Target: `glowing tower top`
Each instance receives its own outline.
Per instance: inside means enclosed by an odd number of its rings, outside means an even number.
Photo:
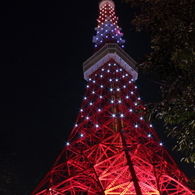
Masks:
[[[95,52],[88,60],[83,63],[83,67],[84,77],[87,81],[88,80],[90,76],[107,62],[112,59],[117,63],[132,76],[133,80],[136,80],[138,76],[138,71],[136,66],[136,62],[123,50],[125,40],[122,39],[123,33],[121,33],[121,28],[119,28],[118,23],[118,19],[115,14],[115,5],[113,1],[111,0],[102,0],[99,4],[99,16],[97,20],[99,25],[95,28],[96,32],[96,36],[93,36],[93,41],[95,45]]]
[[[115,5],[113,1],[111,0],[104,0],[99,3],[99,7],[100,11],[99,16],[97,20],[98,22],[98,26],[95,28],[96,32],[96,36],[93,37],[93,41],[95,44],[96,51],[106,44],[107,43],[116,43],[121,47],[123,48],[124,46],[125,40],[122,39],[123,33],[121,33],[121,28],[119,28],[118,23],[118,17],[116,17],[115,12]]]

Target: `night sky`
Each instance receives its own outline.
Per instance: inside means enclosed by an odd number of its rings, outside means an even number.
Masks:
[[[0,84],[1,89],[0,98],[1,114],[0,133],[0,151],[6,151],[6,153],[13,153],[10,158],[11,163],[10,170],[14,175],[12,183],[17,185],[22,195],[28,195],[48,171],[64,146],[76,119],[85,90],[86,82],[83,78],[82,63],[90,57],[93,53],[93,49],[92,36],[96,34],[94,29],[97,25],[97,19],[99,11],[98,4],[99,0],[50,1],[16,1],[2,0],[0,8],[1,18],[3,22],[0,39],[1,59]],[[136,33],[134,27],[131,26],[131,21],[134,17],[135,11],[129,3],[122,3],[122,0],[115,0],[116,8],[116,13],[119,18],[119,24],[124,34],[126,52],[137,61],[150,51],[149,37],[146,32]],[[140,74],[137,83],[143,102],[156,101],[160,99],[160,95],[158,94],[159,86],[151,82],[144,76]],[[168,151],[170,150],[174,141],[163,134],[164,130],[160,122],[153,124]],[[178,166],[190,177],[195,174],[195,170],[189,164],[182,163]],[[179,154],[173,153],[173,157],[179,162]]]

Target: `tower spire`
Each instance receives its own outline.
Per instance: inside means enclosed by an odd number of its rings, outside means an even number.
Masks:
[[[123,33],[121,33],[121,29],[118,25],[118,17],[116,17],[115,10],[115,5],[113,1],[111,0],[102,0],[99,4],[99,16],[97,20],[98,22],[98,26],[95,28],[96,32],[96,36],[93,37],[93,41],[95,44],[95,52],[107,43],[115,43],[119,45],[119,46],[123,48],[124,46],[125,40],[122,39]]]

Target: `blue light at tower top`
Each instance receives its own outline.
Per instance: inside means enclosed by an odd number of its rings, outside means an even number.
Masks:
[[[114,2],[111,0],[104,0],[100,2],[99,6],[100,12],[99,16],[97,20],[98,22],[98,26],[95,28],[96,32],[96,36],[93,37],[93,42],[95,43],[95,47],[97,51],[99,49],[107,43],[115,43],[119,45],[122,49],[124,46],[125,40],[122,39],[123,33],[121,33],[121,28],[119,28],[118,23],[118,19],[115,14],[115,9],[114,11],[115,6]]]

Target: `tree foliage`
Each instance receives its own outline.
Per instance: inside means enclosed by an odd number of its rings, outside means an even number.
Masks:
[[[147,115],[149,120],[158,119],[163,119],[169,135],[174,137],[178,140],[174,148],[184,153],[184,161],[195,163],[195,10],[195,0],[125,0],[127,1],[131,1],[133,6],[140,6],[142,11],[138,14],[133,22],[138,31],[145,29],[148,31],[151,37],[151,42],[153,51],[143,61],[139,63],[140,68],[146,73],[151,72],[155,75],[155,79],[161,84],[162,101],[157,103],[150,103],[146,104],[148,111]]]
[[[3,149],[0,148],[0,194],[3,195],[16,195],[21,194],[21,188],[20,190],[19,180],[16,173],[16,168],[14,164],[15,153],[11,150],[9,148]]]

